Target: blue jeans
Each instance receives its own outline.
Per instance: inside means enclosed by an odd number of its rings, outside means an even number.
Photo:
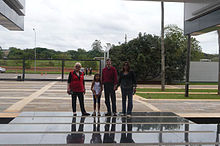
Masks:
[[[128,96],[128,101],[127,114],[131,114],[133,107],[133,88],[127,88],[129,89],[125,88],[121,88],[122,96],[122,113],[125,114],[126,114],[126,100]]]

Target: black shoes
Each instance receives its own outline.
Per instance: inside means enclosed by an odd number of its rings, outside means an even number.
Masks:
[[[105,116],[112,116],[112,114],[108,112],[108,113],[105,114]],[[117,113],[113,113],[113,116],[117,116]]]
[[[82,113],[82,116],[90,116],[90,114],[88,113]]]
[[[106,116],[111,116],[111,112],[110,114],[109,112],[104,115]]]

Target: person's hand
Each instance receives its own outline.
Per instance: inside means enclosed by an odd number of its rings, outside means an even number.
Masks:
[[[136,92],[136,88],[133,89],[133,94],[137,93]]]
[[[97,95],[100,96],[102,95],[102,92],[101,92]]]
[[[95,96],[95,90],[92,90],[92,91]]]
[[[117,85],[115,85],[114,88],[115,92],[117,89]]]
[[[69,89],[67,89],[67,94],[71,95],[69,94],[71,94],[71,90]]]

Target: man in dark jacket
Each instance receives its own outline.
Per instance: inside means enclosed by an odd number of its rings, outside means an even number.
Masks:
[[[115,91],[117,87],[117,72],[115,68],[111,66],[111,60],[109,59],[107,59],[106,64],[107,64],[105,68],[102,71],[102,82],[104,85],[105,102],[107,109],[107,113],[105,115],[107,116],[111,116],[110,98],[111,96],[112,107],[112,111],[114,116],[117,116],[116,105],[116,98]]]

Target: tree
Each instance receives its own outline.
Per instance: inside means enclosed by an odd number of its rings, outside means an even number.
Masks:
[[[135,72],[139,81],[156,80],[160,79],[161,71],[161,39],[159,36],[143,33],[145,34],[139,33],[138,37],[130,41],[126,44],[122,44],[117,46],[113,46],[113,47],[110,51],[110,56],[112,60],[113,65],[118,69],[116,70],[121,70],[122,68],[121,66],[124,61],[130,61],[131,67]],[[186,43],[187,39],[184,35],[182,30],[175,25],[170,25],[165,28],[165,34],[164,45],[166,49],[165,54],[166,54],[165,59],[166,76],[165,77],[168,84],[174,81],[180,81],[184,79],[185,72],[186,58],[186,50],[187,48]],[[194,38],[192,38],[192,58],[197,58],[196,54],[197,55],[202,53],[201,48],[198,41]]]
[[[8,58],[11,59],[22,59],[24,54],[23,51],[23,50],[13,47],[10,47],[9,50]]]
[[[161,90],[164,91],[165,91],[165,56],[164,51],[165,53],[164,38],[164,3],[165,2],[161,1]]]
[[[102,57],[103,56],[103,52],[101,44],[101,41],[97,40],[95,40],[92,44],[91,46],[92,48],[93,49],[87,52],[88,56],[87,54],[88,59],[93,59],[95,57]]]
[[[101,41],[99,40],[95,40],[92,44],[92,50],[96,50],[100,52],[102,52],[102,50]]]
[[[153,79],[159,76],[160,74],[160,39],[159,37],[154,35],[146,34],[139,33],[138,37],[137,38],[132,40],[125,44],[122,44],[118,46],[113,46],[113,47],[110,51],[110,57],[113,61],[112,62],[118,71],[122,69],[122,65],[124,61],[129,61],[132,69],[134,70],[137,76],[138,80],[146,80]]]
[[[71,50],[67,51],[67,54],[69,54],[71,58],[71,59],[75,59],[78,58],[78,52],[74,50]]]
[[[174,25],[167,25],[169,26],[165,27],[165,38],[166,58],[166,80],[169,84],[170,83],[173,81],[178,80],[180,81],[184,79],[186,62],[187,41],[187,37],[184,34],[182,29],[178,28],[178,26]],[[202,53],[201,46],[200,48],[199,43],[195,38],[191,38],[191,56],[192,60],[200,58]]]
[[[219,67],[218,80],[218,95],[220,95],[220,29],[216,32],[218,32],[218,38],[219,52]]]
[[[0,48],[0,59],[4,58],[3,57],[3,51],[1,47]]]
[[[78,53],[77,59],[88,59],[86,50],[84,49],[79,48],[77,51]]]

